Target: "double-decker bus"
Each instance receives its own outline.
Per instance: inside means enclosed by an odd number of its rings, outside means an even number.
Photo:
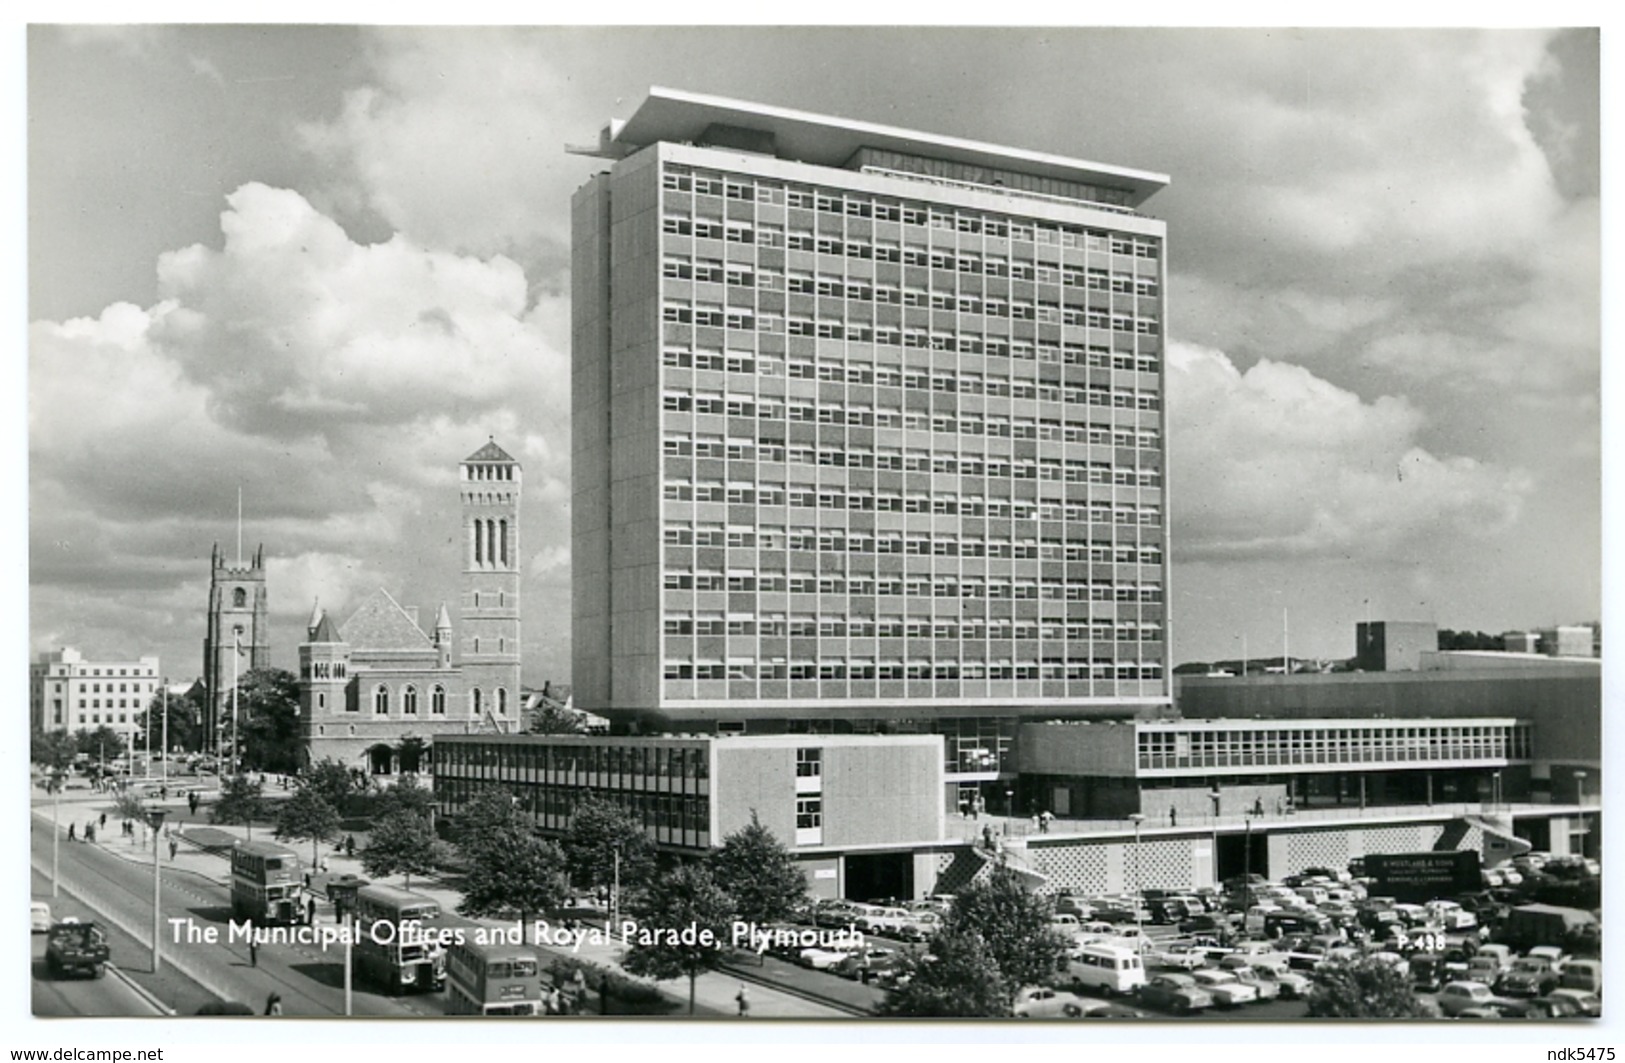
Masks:
[[[246,841],[237,844],[231,851],[233,917],[266,924],[292,924],[298,921],[301,884],[300,861],[295,851],[273,843]]]
[[[356,968],[361,977],[385,986],[391,994],[442,990],[445,978],[445,951],[434,935],[442,928],[441,907],[433,898],[388,885],[369,885],[358,890],[354,910],[359,936],[353,952]]]
[[[542,978],[538,953],[532,947],[476,943],[470,937],[449,947],[446,958],[447,1014],[529,1016],[542,1014],[541,994]]]

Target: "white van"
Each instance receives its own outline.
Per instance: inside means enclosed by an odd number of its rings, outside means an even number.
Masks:
[[[1133,949],[1104,945],[1091,945],[1080,949],[1071,962],[1070,970],[1078,986],[1087,989],[1096,989],[1115,994],[1128,994],[1147,983],[1142,957]]]

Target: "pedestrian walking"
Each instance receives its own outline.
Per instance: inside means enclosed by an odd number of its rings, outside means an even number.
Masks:
[[[344,843],[345,853],[347,857],[353,857],[356,843],[353,835],[347,835]]]
[[[93,822],[87,824],[85,830],[85,840],[89,843],[94,843],[95,839],[95,826]]]
[[[107,819],[106,812],[101,812],[99,819],[99,826],[101,829],[105,829]]]
[[[168,844],[169,852],[172,862],[175,860],[178,849],[178,842],[174,837],[170,837]]]
[[[963,798],[958,801],[958,811],[962,819],[969,818],[969,802]]]
[[[315,926],[317,913],[317,903],[313,896],[307,899],[307,925]]]
[[[195,816],[198,806],[198,797],[195,791],[189,791],[187,795],[187,801],[189,813]]]
[[[257,942],[251,928],[249,936],[248,943],[250,963],[250,967],[257,967]]]
[[[1169,813],[1170,826],[1177,827],[1177,808],[1173,806],[1170,806]]]
[[[74,823],[69,823],[67,831],[67,837],[68,841],[72,842],[76,840],[76,828]]]
[[[736,998],[739,1017],[749,1017],[750,1004],[747,987],[741,982]]]
[[[264,1013],[267,1016],[279,1016],[283,1014],[282,1009],[281,996],[277,993],[273,992],[268,996],[266,1007]]]
[[[167,800],[167,785],[161,785],[160,790],[160,800]]]

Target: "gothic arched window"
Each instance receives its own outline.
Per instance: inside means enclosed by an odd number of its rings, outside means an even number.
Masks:
[[[507,692],[505,688],[499,687],[496,691],[496,711],[498,715],[505,715],[507,710]]]
[[[408,685],[403,691],[403,714],[410,715],[416,715],[418,710],[418,694],[415,686]]]
[[[246,593],[245,589],[238,587],[233,590],[233,606],[236,608],[242,608],[246,606]]]
[[[387,714],[389,710],[389,694],[387,686],[381,684],[375,688],[373,699],[375,714]]]
[[[438,715],[444,715],[446,707],[446,696],[444,687],[437,684],[432,688],[431,695],[431,713]]]

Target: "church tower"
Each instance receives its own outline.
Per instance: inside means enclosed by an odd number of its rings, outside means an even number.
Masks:
[[[463,528],[463,582],[458,639],[467,715],[477,728],[505,731],[518,730],[520,718],[520,581],[522,557],[519,529],[521,466],[492,440],[460,464],[460,487]]]
[[[228,563],[217,542],[212,550],[210,595],[203,656],[203,678],[207,696],[203,731],[211,749],[219,750],[223,726],[229,726],[235,650],[241,648],[235,666],[238,677],[250,670],[270,667],[270,649],[267,590],[262,545],[258,547],[248,565]]]

